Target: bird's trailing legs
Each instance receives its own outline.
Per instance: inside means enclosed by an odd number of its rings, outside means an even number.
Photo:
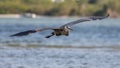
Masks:
[[[45,38],[49,38],[55,35],[54,34],[52,31],[51,35],[46,36]]]
[[[45,37],[45,38],[49,38],[55,35],[52,34],[50,35]]]

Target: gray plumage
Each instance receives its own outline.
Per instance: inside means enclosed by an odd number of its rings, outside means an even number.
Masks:
[[[33,30],[29,30],[21,32],[11,35],[11,37],[18,36],[22,36],[27,35],[33,33],[39,32],[47,30],[52,30],[55,31],[51,33],[51,35],[45,37],[48,38],[55,35],[58,36],[64,35],[67,36],[69,35],[70,30],[72,30],[70,27],[76,24],[88,21],[99,20],[101,20],[109,17],[109,13],[107,16],[93,16],[79,19],[68,23],[63,25],[58,28],[45,28]]]

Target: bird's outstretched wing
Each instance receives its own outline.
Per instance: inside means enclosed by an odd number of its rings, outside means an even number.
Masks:
[[[53,30],[53,28],[44,28],[42,29],[30,30],[25,31],[21,32],[11,35],[10,36],[10,37],[19,36],[23,36],[28,35],[32,33],[40,32],[46,30]]]
[[[72,22],[70,22],[66,24],[61,26],[60,28],[62,28],[66,26],[71,26],[75,24],[81,23],[87,21],[97,20],[101,20],[109,17],[109,13],[107,16],[93,16],[85,18],[82,18]]]

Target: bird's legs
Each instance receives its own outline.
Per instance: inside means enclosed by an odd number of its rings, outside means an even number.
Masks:
[[[49,38],[55,35],[54,34],[52,31],[51,35],[46,36],[45,38]]]
[[[49,38],[55,35],[52,34],[50,35],[45,37],[45,38]]]

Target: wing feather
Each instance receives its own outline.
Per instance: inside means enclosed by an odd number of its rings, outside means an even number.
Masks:
[[[28,35],[32,33],[40,32],[46,30],[53,30],[53,28],[44,28],[42,29],[30,30],[25,31],[21,32],[11,35],[10,36],[10,37],[19,36],[23,36]]]
[[[61,26],[60,28],[62,28],[66,26],[70,26],[80,23],[88,21],[97,20],[101,20],[106,18],[109,17],[109,13],[107,16],[94,16],[83,18],[76,20],[72,22],[70,22],[66,24]]]

